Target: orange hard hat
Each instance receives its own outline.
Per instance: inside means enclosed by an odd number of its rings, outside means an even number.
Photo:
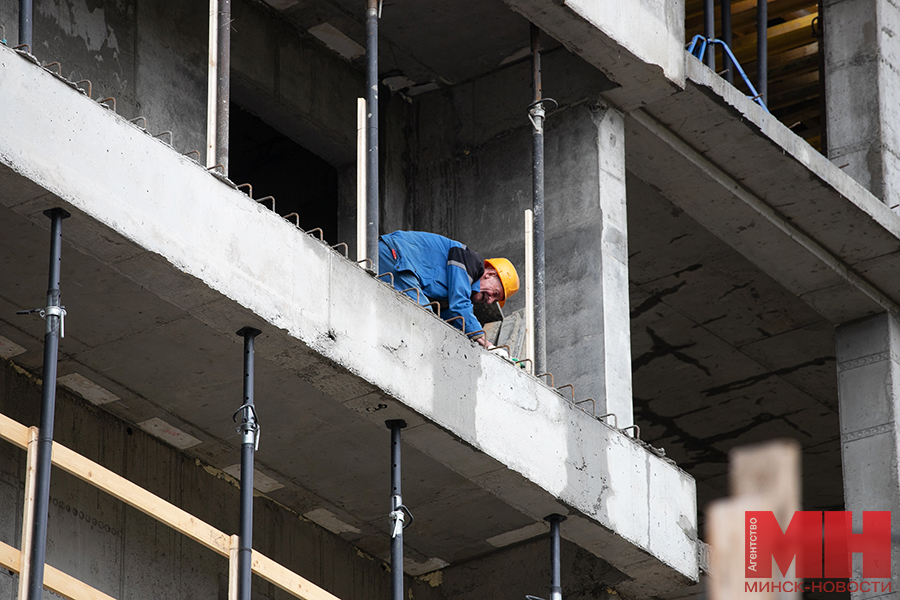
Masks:
[[[517,292],[520,286],[517,271],[511,262],[505,258],[491,258],[484,261],[496,270],[501,281],[505,293],[504,299],[497,301],[502,308],[505,304],[505,301]]]

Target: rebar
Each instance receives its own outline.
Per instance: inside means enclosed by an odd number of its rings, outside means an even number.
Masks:
[[[530,363],[530,372],[533,373],[534,371],[534,364],[532,359],[528,358],[519,358],[521,359],[516,359],[520,364],[523,363]],[[524,369],[526,367],[520,367]],[[525,372],[528,372],[527,368]]]
[[[466,333],[466,336],[470,338],[471,339],[473,339],[473,336],[480,334],[486,335],[486,333],[484,329],[480,329],[475,331]]]
[[[614,421],[613,427],[617,429],[618,429],[617,422],[617,416],[613,413],[607,413],[602,415],[596,416],[597,420],[601,420],[607,417],[612,417]]]
[[[49,67],[55,65],[58,67],[57,74],[61,76],[61,65],[59,62],[55,61],[44,65],[42,65],[42,68],[49,71]]]
[[[392,272],[386,272],[381,274],[377,275],[376,279],[380,279],[386,275],[390,276],[391,283],[389,284],[393,287],[395,287],[394,281],[394,277]]]
[[[494,346],[488,349],[489,352],[493,352],[494,350],[506,348],[507,353],[511,355],[511,350],[509,346],[507,345],[497,345],[499,346]]]
[[[411,287],[398,291],[402,294],[406,294],[404,293],[415,290],[416,292],[416,299],[417,303],[421,304],[420,300],[421,300],[420,292],[419,288],[415,287]]]
[[[574,385],[572,384],[566,384],[555,389],[561,392],[561,390],[567,387],[571,388],[572,400],[574,403],[575,399],[575,392]]]
[[[192,154],[196,154],[197,158],[196,162],[200,163],[201,157],[200,152],[196,150],[192,150],[190,151],[182,154],[182,156],[189,156]]]
[[[432,312],[437,315],[440,315],[440,304],[438,301],[434,301],[424,306],[431,308],[430,307],[434,306],[435,307],[433,311]]]
[[[12,48],[14,49],[12,50],[18,50],[22,48],[28,48],[28,53],[31,54],[31,49],[30,44],[22,43]]]
[[[465,320],[463,316],[456,316],[458,317],[453,317],[449,319],[445,320],[445,323],[450,323],[455,320],[460,319],[462,320],[462,330],[464,333],[465,329]]]
[[[538,378],[544,377],[549,375],[550,379],[550,387],[554,387],[554,381],[553,374],[550,372],[544,372],[546,373],[541,373],[535,376]]]
[[[249,183],[244,183],[239,185],[238,184],[235,188],[239,190],[243,187],[247,187],[248,189],[247,195],[251,198],[253,198],[253,192],[252,185]],[[221,165],[217,165],[215,166],[219,166]],[[299,216],[298,214],[298,218],[299,220]],[[295,214],[297,213],[292,213]]]
[[[137,120],[141,120],[143,124],[144,125],[140,126],[142,129],[146,130],[147,126],[147,121],[146,117],[142,116],[138,116],[133,119],[131,119],[127,122],[137,125]]]
[[[285,221],[286,220],[290,220],[291,218],[295,218],[295,225],[299,230],[300,226],[299,223],[299,219],[300,217],[298,213],[294,212],[284,216]]]
[[[114,112],[118,112],[116,110],[116,101],[114,97],[108,97],[98,101],[98,104],[102,104],[106,103],[111,102],[111,110]],[[108,105],[107,108],[110,108]]]
[[[365,270],[372,272],[374,275],[374,272],[373,263],[371,259],[367,258],[364,258],[355,262],[358,264],[363,263],[368,263],[368,268]]]
[[[224,168],[222,164],[217,164],[206,168],[206,170],[210,172],[214,171],[218,169],[222,169]]]
[[[267,196],[259,199],[255,199],[255,203],[256,202],[260,204],[266,201],[271,201],[271,209],[274,213],[275,211],[275,200],[274,196]]]
[[[592,416],[596,416],[596,404],[594,399],[592,398],[589,398],[573,403],[577,406],[587,402],[591,402],[592,404],[592,413],[591,411]]]
[[[634,439],[640,439],[640,429],[638,425],[632,425],[619,430],[623,433],[627,432],[628,430],[633,429],[634,431]]]
[[[174,137],[172,131],[167,130],[155,135],[154,137],[158,139],[162,136],[168,134],[169,136],[169,145],[172,146],[174,145]]]
[[[324,242],[324,233],[322,229],[320,228],[315,228],[305,232],[311,236],[315,235],[314,234],[314,232],[318,232],[318,236],[320,241]]]
[[[82,83],[87,83],[87,95],[90,99],[92,96],[92,84],[90,80],[84,79],[75,83],[76,86]]]
[[[349,258],[349,248],[347,244],[342,242],[339,243],[332,246],[331,247],[331,248],[337,251],[337,247],[343,246],[344,250],[342,253],[345,258]]]

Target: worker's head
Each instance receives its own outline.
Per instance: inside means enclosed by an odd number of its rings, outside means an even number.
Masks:
[[[484,273],[480,279],[480,292],[474,293],[471,299],[475,302],[490,304],[497,301],[501,307],[505,306],[505,301],[519,290],[519,280],[517,272],[511,262],[504,258],[494,258],[485,260]]]

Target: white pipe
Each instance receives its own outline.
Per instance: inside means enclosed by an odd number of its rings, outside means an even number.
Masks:
[[[218,0],[210,0],[209,26],[208,73],[207,118],[207,132],[206,167],[212,167],[216,164],[216,136],[217,106],[217,57],[218,35]]]
[[[526,358],[531,360],[532,370],[534,365],[535,355],[535,323],[534,300],[534,266],[533,213],[532,209],[525,209],[525,293],[526,333],[525,350]]]
[[[357,216],[356,220],[357,226],[357,261],[363,261],[366,257],[366,248],[367,244],[366,233],[367,226],[366,217],[367,163],[366,122],[367,117],[366,108],[366,99],[358,97],[357,130]]]

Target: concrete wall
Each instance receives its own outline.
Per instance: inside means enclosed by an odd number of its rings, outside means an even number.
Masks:
[[[205,153],[206,131],[208,3],[173,0],[92,1],[78,0],[63,3],[46,0],[36,0],[34,16],[34,53],[44,65],[58,60],[62,65],[62,75],[72,81],[91,79],[95,100],[115,96],[117,112],[126,118],[147,117],[149,131],[154,134],[170,129],[174,135],[174,146],[181,152],[196,150]],[[238,0],[232,3],[232,99],[274,126],[290,138],[338,167],[355,160],[355,98],[364,93],[364,76],[359,70],[336,56],[310,36],[301,33],[278,17],[273,9],[253,0]],[[0,0],[0,21],[12,46],[17,35],[18,1]]]
[[[545,135],[547,358],[548,369],[554,373],[556,386],[573,383],[578,399],[595,398],[601,408],[606,405],[609,356],[623,358],[612,394],[621,392],[622,402],[610,411],[618,413],[620,426],[630,425],[630,347],[627,310],[627,240],[624,217],[624,132],[615,133],[604,120],[616,112],[597,102],[609,83],[599,72],[562,48],[547,54],[543,60],[544,96],[556,99],[565,107],[547,118]],[[506,255],[524,275],[524,210],[532,206],[532,129],[524,109],[529,100],[528,63],[520,64],[445,92],[428,94],[413,104],[416,133],[411,154],[417,159],[411,178],[409,228],[439,232],[466,243],[485,257]],[[619,320],[622,336],[607,339],[617,321],[604,313],[604,302],[614,297],[612,304],[622,309]],[[619,289],[611,287],[612,268],[602,262],[615,254],[626,271],[617,274]],[[620,209],[617,240],[611,244],[603,231],[615,212]],[[524,307],[524,294],[518,294],[505,307],[506,314]],[[621,179],[607,177],[620,169]],[[620,200],[604,204],[615,195]]]
[[[204,599],[225,599],[228,561],[120,501],[57,469],[52,472],[47,562],[120,600],[156,597]],[[239,491],[233,480],[60,388],[57,399],[55,440],[112,470],[227,533],[238,532]],[[348,542],[262,496],[255,497],[253,547],[344,600],[389,597],[391,576],[381,561],[363,553]],[[25,451],[0,441],[0,540],[18,548],[20,543],[25,461]],[[39,421],[40,381],[4,359],[0,363],[0,412],[30,427]],[[407,579],[410,594],[419,599],[441,599],[443,590],[422,580]],[[254,577],[253,597],[277,600],[292,597],[267,582]],[[5,576],[0,576],[0,598],[16,598],[17,576]]]

